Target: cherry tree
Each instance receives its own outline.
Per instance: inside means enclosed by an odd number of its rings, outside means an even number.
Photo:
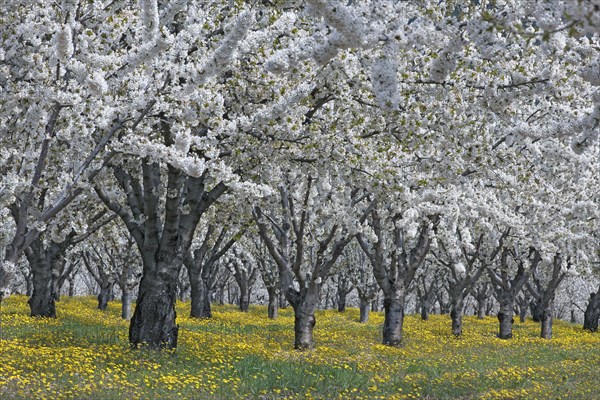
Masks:
[[[268,318],[275,319],[278,317],[278,311],[280,303],[281,288],[277,265],[270,256],[266,247],[262,242],[257,232],[255,235],[253,231],[248,240],[252,242],[252,252],[257,263],[263,283],[266,288],[268,297],[268,303],[267,308]]]
[[[205,231],[197,234],[184,261],[190,284],[191,308],[190,316],[196,318],[212,318],[210,294],[215,285],[219,270],[222,266],[221,259],[244,234],[245,228],[238,228],[234,222],[223,219],[217,222],[220,214],[206,216]]]
[[[309,175],[305,178],[293,172],[281,174],[278,202],[271,205],[272,212],[257,204],[254,210],[254,218],[258,227],[259,234],[277,265],[283,294],[294,309],[295,319],[294,327],[295,335],[294,348],[299,349],[308,349],[314,346],[313,331],[316,321],[314,314],[323,282],[328,276],[333,266],[356,233],[356,225],[348,222],[353,197],[340,178],[330,174],[317,179]],[[335,191],[339,184],[341,192]]]
[[[368,321],[371,304],[380,290],[378,286],[365,254],[360,248],[356,241],[352,241],[349,246],[345,249],[344,256],[347,263],[347,273],[352,284],[356,289],[359,299],[359,322],[364,323]]]
[[[0,192],[0,206],[10,208],[15,222],[11,231],[11,240],[5,247],[0,268],[0,298],[9,293],[16,262],[54,219],[66,217],[65,208],[85,192],[85,187],[99,172],[107,143],[124,127],[135,130],[135,120],[145,115],[134,107],[120,111],[108,96],[109,85],[120,82],[127,73],[124,69],[119,76],[102,72],[113,60],[101,57],[108,48],[114,54],[122,52],[131,44],[107,39],[121,36],[124,26],[107,23],[111,16],[122,11],[121,2],[114,2],[103,8],[97,3],[81,3],[74,1],[60,1],[41,7],[25,2],[18,2],[12,5],[13,12],[3,16],[0,58],[1,105],[0,126],[2,185]],[[132,60],[123,58],[120,66],[131,66]]]
[[[259,270],[257,262],[251,252],[246,249],[244,245],[238,242],[233,247],[223,262],[231,271],[239,289],[239,309],[243,312],[247,312],[249,306],[252,288],[258,277]]]

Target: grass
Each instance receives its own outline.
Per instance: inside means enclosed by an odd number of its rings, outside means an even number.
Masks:
[[[280,319],[267,320],[265,307],[252,306],[247,314],[238,312],[233,306],[216,306],[211,320],[198,321],[188,318],[189,304],[177,304],[180,335],[178,351],[160,353],[129,349],[127,342],[128,323],[120,319],[120,304],[111,303],[107,312],[97,311],[95,298],[64,298],[56,305],[60,317],[55,320],[30,318],[25,296],[13,296],[2,303],[0,330],[0,399],[17,399],[125,399],[144,398],[167,399],[301,399],[324,398],[357,399],[361,398],[400,399],[596,399],[600,362],[600,335],[585,332],[578,326],[556,320],[552,341],[539,339],[539,325],[534,323],[515,324],[514,340],[506,341],[496,339],[497,321],[491,317],[481,320],[470,317],[465,318],[463,338],[450,336],[450,317],[433,315],[427,323],[412,315],[406,317],[404,346],[393,349],[379,344],[383,315],[374,312],[368,324],[358,324],[358,310],[350,309],[342,314],[332,311],[318,311],[315,333],[317,347],[314,351],[298,352],[293,350],[293,315],[290,309],[280,311]]]

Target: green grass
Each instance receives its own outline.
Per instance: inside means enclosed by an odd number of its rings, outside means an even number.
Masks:
[[[332,311],[318,311],[315,332],[317,347],[314,351],[298,352],[293,349],[293,315],[291,309],[281,310],[278,320],[266,319],[266,307],[252,306],[247,314],[238,312],[233,306],[214,306],[214,318],[200,321],[187,318],[190,304],[178,304],[179,346],[176,352],[156,352],[130,349],[127,343],[128,322],[120,320],[120,304],[111,303],[107,312],[97,311],[95,298],[64,298],[57,304],[58,320],[29,318],[26,297],[14,296],[2,302],[0,330],[0,399],[64,398],[75,399],[130,399],[134,398],[175,399],[237,399],[330,398],[353,399],[363,398],[486,399],[597,399],[597,386],[600,375],[600,335],[585,332],[578,326],[556,320],[553,341],[539,339],[539,325],[529,322],[515,325],[515,339],[507,341],[496,339],[497,321],[492,316],[481,321],[469,316],[465,320],[463,337],[457,339],[450,335],[450,317],[433,315],[426,323],[415,316],[406,316],[404,346],[395,348],[379,345],[383,315],[373,312],[368,324],[358,324],[358,310],[352,308],[342,314]]]

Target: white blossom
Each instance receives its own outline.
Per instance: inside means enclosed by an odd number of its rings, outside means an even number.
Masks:
[[[72,31],[71,26],[67,24],[59,28],[56,34],[56,55],[59,60],[65,62],[72,57],[74,51]]]

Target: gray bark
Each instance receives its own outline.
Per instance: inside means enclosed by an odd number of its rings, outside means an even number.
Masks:
[[[177,345],[179,327],[176,323],[175,303],[176,299],[176,281],[173,277],[172,271],[178,270],[170,266],[165,267],[160,264],[153,270],[163,272],[144,276],[141,281],[135,310],[131,319],[129,331],[129,341],[134,348],[141,347],[152,349],[175,349]]]
[[[529,304],[531,316],[533,322],[539,322],[543,319],[542,318],[543,309],[542,304],[535,300],[531,300]]]
[[[278,316],[278,311],[279,295],[278,291],[276,287],[269,287],[267,288],[268,294],[268,318],[271,319],[276,319]]]
[[[103,285],[98,296],[98,309],[104,311],[107,309],[108,303],[113,297],[114,281],[106,281]]]
[[[427,285],[426,279],[428,275],[427,269],[417,277],[416,286],[417,302],[420,313],[421,319],[426,322],[429,318],[429,313],[435,299],[435,292],[437,278],[432,278]]]
[[[458,295],[452,299],[451,306],[451,310],[450,314],[452,323],[452,331],[453,335],[458,336],[462,336],[462,329],[463,321],[462,323],[464,312],[464,297]]]
[[[121,315],[122,319],[126,320],[130,320],[132,314],[131,310],[132,298],[131,291],[128,289],[124,289],[126,290],[122,290],[121,303],[122,301],[122,310]]]
[[[54,291],[54,286],[52,278],[51,267],[47,261],[43,260],[36,261],[35,267],[38,271],[33,275],[33,293],[31,297],[28,301],[30,308],[30,315],[33,317],[43,317],[56,318],[56,309],[55,305],[56,295]]]
[[[553,310],[553,305],[551,300],[550,302],[546,303],[542,310],[541,329],[541,337],[545,339],[552,339]]]
[[[275,319],[278,317],[278,312],[280,301],[280,289],[279,291],[280,284],[278,274],[276,270],[276,266],[267,260],[268,255],[264,248],[255,242],[257,252],[258,252],[257,262],[263,282],[267,290],[268,296],[268,318]]]
[[[243,312],[247,312],[249,307],[249,297],[250,293],[247,282],[239,286],[240,291],[239,304],[239,310]]]
[[[600,288],[596,293],[592,292],[588,301],[588,303],[584,312],[584,320],[583,329],[593,332],[597,332],[600,318]]]
[[[477,307],[477,319],[484,319],[486,315],[486,303],[484,302],[478,302]]]
[[[490,295],[488,282],[485,282],[478,285],[470,291],[473,297],[474,297],[477,304],[476,306],[477,310],[477,319],[484,319],[487,313],[486,314],[487,303]]]
[[[30,267],[32,275],[33,289],[32,295],[28,302],[30,307],[31,316],[38,317],[45,317],[56,318],[56,312],[55,302],[58,297],[58,280],[61,272],[64,268],[65,261],[64,254],[68,245],[67,243],[57,243],[52,241],[46,246],[43,241],[43,237],[38,237],[25,251]]]
[[[281,293],[280,292],[279,299],[279,309],[285,309],[288,307],[288,303],[286,298],[285,295],[281,295]]]
[[[251,265],[251,261],[247,259],[241,253],[240,258],[233,261],[234,271],[234,278],[238,286],[240,294],[239,299],[239,310],[243,312],[247,312],[249,306],[251,290],[252,286],[256,281],[258,270],[256,265]]]
[[[69,276],[68,283],[69,281],[68,295],[69,297],[73,297],[74,296],[75,288],[74,276],[70,277]]]
[[[298,350],[305,350],[314,348],[313,332],[316,321],[313,310],[311,314],[310,311],[299,310],[295,311],[294,330],[295,334],[294,341],[294,348]]]
[[[384,309],[384,320],[382,336],[383,338],[382,342],[384,345],[395,346],[401,344],[403,336],[404,305],[405,299],[405,292],[403,286],[399,287],[393,288],[391,290],[393,294],[392,296],[384,295],[384,301],[383,305]]]
[[[191,290],[190,288],[191,306],[190,317],[203,319],[206,318],[212,318],[210,295],[210,291],[207,282],[198,275],[196,276],[190,276]]]
[[[503,292],[499,300],[500,304],[500,309],[498,314],[499,326],[499,332],[498,337],[501,339],[512,339],[512,326],[514,322],[514,296],[509,292]]]
[[[345,312],[346,308],[346,302],[347,296],[354,288],[350,280],[346,277],[341,275],[343,274],[338,272],[337,277],[337,286],[336,284],[337,291],[336,296],[337,294],[337,308],[338,312]]]
[[[359,319],[360,323],[366,323],[368,322],[370,306],[370,303],[367,298],[363,297],[360,297],[360,315]]]
[[[316,321],[314,314],[316,310],[317,302],[319,297],[320,285],[312,282],[305,292],[302,301],[297,301],[295,307],[293,302],[295,320],[294,327],[295,336],[294,341],[294,348],[300,350],[305,350],[314,348],[314,341],[313,332]]]

